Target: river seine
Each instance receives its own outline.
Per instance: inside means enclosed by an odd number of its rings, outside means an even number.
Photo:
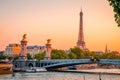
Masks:
[[[100,75],[96,74],[82,73],[77,73],[63,72],[46,72],[32,73],[22,73],[18,72],[20,73],[15,73],[15,76],[12,76],[12,74],[2,75],[0,75],[0,80],[100,80],[99,77]],[[111,74],[101,74],[101,79],[102,80],[120,80],[120,75],[117,75],[113,74],[115,75]]]

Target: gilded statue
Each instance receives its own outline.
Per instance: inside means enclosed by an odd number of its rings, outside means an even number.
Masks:
[[[48,39],[47,42],[47,44],[49,44],[51,40],[52,39]]]
[[[26,35],[28,34],[24,34],[23,36],[23,40],[26,40]]]

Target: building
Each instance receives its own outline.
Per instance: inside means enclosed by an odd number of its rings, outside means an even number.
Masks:
[[[19,44],[10,44],[6,47],[5,52],[5,54],[8,55],[19,55],[21,50],[21,45]]]
[[[83,13],[81,9],[80,15],[80,19],[79,28],[79,32],[78,37],[77,46],[84,50],[88,50],[86,47],[84,39],[83,26]]]
[[[27,53],[29,53],[33,56],[38,53],[44,52],[46,50],[45,46],[39,46],[36,45],[32,46],[27,46]]]
[[[97,54],[103,54],[105,52],[101,51],[93,51]]]
[[[65,50],[65,51],[68,55],[70,52],[70,48],[69,50]]]
[[[5,54],[8,55],[19,55],[21,50],[21,45],[19,44],[10,44],[6,47],[5,52]],[[34,45],[36,46],[27,46],[27,53],[30,53],[32,56],[38,53],[40,53],[46,50],[45,47],[46,46],[40,46]]]

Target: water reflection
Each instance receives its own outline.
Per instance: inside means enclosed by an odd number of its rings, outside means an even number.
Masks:
[[[99,74],[93,74],[79,73],[71,73],[57,72],[42,72],[40,73],[15,73],[15,75],[13,78],[12,74],[6,75],[2,76],[4,75],[0,76],[0,80],[99,80]],[[120,75],[112,75],[102,74],[101,76],[101,80],[120,80]]]

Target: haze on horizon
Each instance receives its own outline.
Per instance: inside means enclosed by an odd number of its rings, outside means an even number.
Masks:
[[[86,47],[90,50],[100,51],[104,51],[105,49],[106,44],[108,45],[108,49],[112,50],[111,51],[115,50],[120,51],[120,39],[119,35],[120,33],[120,29],[117,25],[114,20],[114,14],[113,9],[109,4],[107,0],[56,0],[0,0],[0,33],[1,31],[0,38],[0,50],[4,50],[7,45],[11,43],[19,43],[22,38],[23,34],[27,34],[28,45],[45,45],[48,38],[52,39],[51,44],[52,42],[52,47],[58,49],[68,49],[75,46],[78,38],[79,22],[79,12],[81,11],[81,7],[82,5],[83,17],[84,37],[86,43]]]

